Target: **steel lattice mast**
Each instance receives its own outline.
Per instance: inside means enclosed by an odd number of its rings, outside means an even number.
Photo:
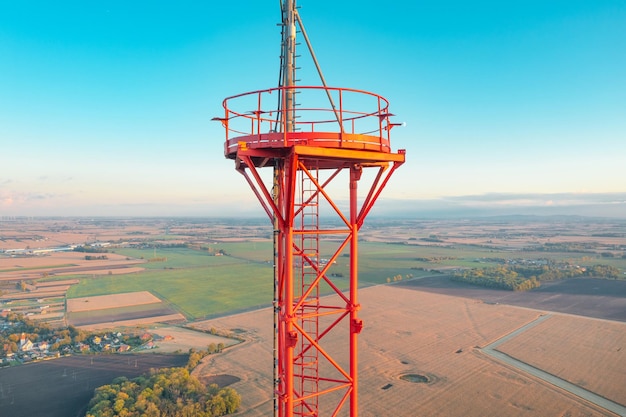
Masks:
[[[274,414],[279,417],[335,415],[358,416],[358,337],[363,325],[358,315],[358,233],[366,217],[393,173],[405,160],[404,151],[392,152],[390,146],[391,124],[388,101],[381,96],[361,90],[327,87],[293,0],[285,0],[281,2],[282,35],[281,74],[279,87],[237,95],[224,100],[225,117],[220,118],[226,133],[225,156],[235,161],[236,170],[242,174],[274,225]],[[296,35],[298,26],[304,36],[324,86],[296,86]],[[371,172],[371,179],[360,196],[359,187],[364,171]],[[272,169],[271,179],[262,177],[262,168]],[[330,338],[344,342],[329,343]],[[343,184],[343,191],[335,190]]]

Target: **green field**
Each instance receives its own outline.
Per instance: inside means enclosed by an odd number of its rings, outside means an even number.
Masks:
[[[72,287],[68,293],[68,298],[110,294],[138,291],[150,291],[191,320],[225,314],[229,312],[252,307],[271,304],[273,275],[272,268],[248,263],[166,270],[149,270],[139,273],[127,275],[110,275],[92,278],[82,278],[80,284]]]
[[[116,249],[115,252],[132,258],[151,259],[155,257],[168,260],[143,264],[148,270],[138,273],[124,275],[80,276],[80,283],[69,290],[68,298],[100,295],[139,291],[150,291],[189,319],[194,320],[222,315],[251,308],[271,305],[273,295],[273,266],[271,260],[273,251],[271,242],[241,242],[216,244],[214,250],[223,250],[228,256],[211,256],[208,252],[183,248],[159,249]],[[364,244],[361,253],[363,261],[360,278],[362,286],[386,282],[386,278],[400,274],[404,276],[417,271],[409,269],[412,264],[396,259],[391,263],[384,249],[394,246]],[[344,276],[331,278],[336,286],[347,289],[349,265],[346,257],[339,257],[336,264],[332,266],[331,271]],[[336,244],[325,244],[328,255],[335,249]]]
[[[210,249],[196,250],[185,248],[116,249],[115,252],[132,258],[166,258],[166,261],[144,263],[145,271],[128,275],[80,276],[80,284],[72,286],[68,294],[69,298],[139,291],[150,291],[175,310],[181,312],[190,320],[195,320],[229,314],[233,312],[271,305],[273,290],[272,241],[267,241],[210,244]],[[501,250],[470,245],[449,247],[381,243],[364,241],[359,243],[359,282],[361,286],[381,284],[401,279],[417,278],[433,274],[432,269],[472,268],[496,266],[498,258],[520,258],[531,259],[548,257],[557,260],[567,260],[581,265],[608,264],[626,271],[626,259],[590,257],[588,253],[556,253]],[[348,288],[349,260],[345,251],[330,268],[327,274],[339,288]],[[338,242],[322,241],[320,253],[320,258],[330,258],[338,246]],[[226,256],[212,256],[220,250],[226,252]]]

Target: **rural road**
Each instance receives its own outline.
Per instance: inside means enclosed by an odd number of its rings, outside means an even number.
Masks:
[[[495,359],[508,364],[520,370],[543,380],[549,383],[597,405],[620,416],[626,416],[626,407],[612,401],[551,374],[514,358],[496,350],[497,346],[511,339],[551,317],[548,313],[539,317],[535,320],[523,326],[511,333],[495,341],[481,349],[481,351]]]

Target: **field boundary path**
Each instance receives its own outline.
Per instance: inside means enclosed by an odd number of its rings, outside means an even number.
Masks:
[[[526,363],[518,360],[506,354],[496,350],[499,345],[515,337],[529,329],[550,318],[552,314],[546,314],[525,325],[480,349],[484,353],[499,361],[506,363],[522,371],[560,388],[609,411],[621,416],[626,416],[626,407],[625,407],[606,398],[587,390],[549,373]]]

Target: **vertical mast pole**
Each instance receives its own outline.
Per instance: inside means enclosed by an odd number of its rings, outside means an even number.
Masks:
[[[283,24],[287,27],[283,32],[284,40],[283,38],[284,52],[283,85],[286,89],[286,93],[283,110],[285,113],[285,127],[287,132],[295,131],[295,119],[294,115],[295,109],[295,92],[293,88],[295,85],[295,78],[296,69],[295,65],[296,47],[296,7],[295,0],[285,0],[283,3],[283,15],[285,20]]]
[[[277,158],[274,168],[275,205],[280,208],[284,220],[279,227],[278,220],[274,220],[275,227],[274,240],[275,250],[280,267],[275,272],[275,287],[274,291],[276,303],[274,314],[274,320],[276,328],[275,340],[274,362],[277,366],[274,383],[274,414],[278,417],[293,417],[293,363],[295,343],[293,325],[294,316],[293,307],[293,217],[288,205],[292,204],[291,199],[282,194],[283,187],[293,187],[292,180],[293,159],[286,170],[284,159],[281,164]],[[287,133],[295,131],[295,92],[293,88],[295,84],[296,29],[295,0],[282,0],[281,4],[283,25],[281,83],[283,88],[280,112],[282,124],[281,128],[286,140]]]
[[[280,324],[279,317],[281,304],[280,303],[279,282],[282,271],[282,266],[280,262],[282,259],[282,250],[280,249],[281,235],[277,213],[274,212],[273,222],[274,272],[273,314],[273,393],[274,417],[280,417],[279,412],[280,403],[279,398],[281,368],[278,352],[281,347],[279,344],[279,328]],[[279,194],[280,190],[280,176],[279,178],[280,169],[276,160],[273,172],[273,199],[275,207],[279,207],[280,198]]]
[[[351,304],[348,308],[350,312],[349,335],[350,362],[349,369],[352,384],[350,396],[350,417],[358,417],[358,336],[362,327],[362,322],[358,317],[358,311],[360,307],[358,303],[358,232],[359,228],[358,221],[358,209],[357,205],[358,193],[357,187],[362,171],[362,166],[354,164],[350,169],[350,223],[351,227],[350,254],[350,268],[349,299]]]

